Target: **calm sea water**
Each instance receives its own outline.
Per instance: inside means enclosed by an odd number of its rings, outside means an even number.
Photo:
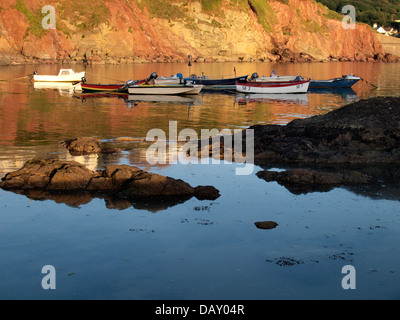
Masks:
[[[17,169],[32,157],[50,157],[79,161],[94,170],[112,163],[136,165],[164,175],[182,179],[193,185],[212,185],[220,190],[221,197],[214,201],[200,201],[195,198],[171,207],[123,207],[98,199],[86,202],[74,199],[35,200],[0,189],[0,299],[244,299],[400,299],[400,250],[397,245],[400,239],[400,193],[396,190],[352,190],[337,188],[329,192],[295,195],[279,185],[258,179],[255,175],[236,176],[234,164],[206,165],[172,165],[149,167],[143,159],[144,146],[139,143],[133,150],[110,156],[71,157],[59,143],[66,139],[92,135],[108,141],[123,137],[144,138],[149,130],[159,128],[168,133],[169,121],[177,121],[178,129],[191,128],[200,134],[201,129],[242,129],[254,124],[285,124],[294,119],[323,114],[356,100],[376,96],[399,95],[400,81],[400,65],[368,63],[318,63],[312,64],[226,63],[216,64],[159,64],[100,66],[71,66],[76,71],[86,71],[87,81],[97,83],[121,83],[131,79],[142,79],[154,71],[160,76],[168,76],[176,73],[231,77],[249,74],[269,75],[273,68],[281,75],[300,75],[317,79],[326,79],[352,73],[365,79],[351,90],[314,93],[292,97],[246,97],[233,92],[217,93],[202,93],[191,101],[163,102],[129,101],[126,97],[85,95],[61,88],[40,88],[29,82],[26,76],[36,70],[42,74],[56,74],[61,66],[47,65],[0,67],[0,176]],[[41,283],[44,276],[41,272],[44,265],[55,266],[57,286],[55,290],[43,290]],[[356,290],[343,290],[342,285],[342,267],[352,265],[356,270]],[[280,226],[268,231],[257,229],[254,222],[275,220]]]

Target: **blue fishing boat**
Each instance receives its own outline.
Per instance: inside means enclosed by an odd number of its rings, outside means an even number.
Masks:
[[[346,88],[350,88],[362,79],[360,78],[351,74],[349,75],[345,75],[340,78],[336,78],[328,80],[311,80],[310,87],[308,88],[313,89],[327,89]]]

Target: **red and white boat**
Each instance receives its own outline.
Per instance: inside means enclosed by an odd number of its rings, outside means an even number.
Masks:
[[[304,79],[300,76],[292,78],[294,79],[282,80],[284,79],[275,80],[275,82],[273,78],[265,79],[264,81],[259,79],[257,74],[253,74],[250,80],[241,82],[239,80],[236,84],[236,91],[242,93],[265,94],[284,94],[307,93],[309,88],[311,79]]]

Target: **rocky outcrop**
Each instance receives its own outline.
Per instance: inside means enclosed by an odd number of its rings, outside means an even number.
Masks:
[[[178,203],[196,196],[202,200],[215,200],[220,196],[219,191],[212,186],[201,186],[194,188],[184,181],[144,171],[138,168],[124,165],[109,165],[102,171],[93,172],[77,162],[53,160],[34,159],[27,162],[21,169],[6,175],[0,183],[0,188],[24,194],[45,196],[50,199],[64,197],[77,196],[85,202],[89,201],[90,197],[113,199],[113,203],[118,202],[128,203],[132,201],[136,204],[145,203],[170,203]]]
[[[305,119],[297,119],[284,126],[278,125],[258,125],[248,128],[254,132],[254,163],[259,166],[267,168],[276,167],[289,170],[280,172],[265,170],[257,173],[258,177],[267,181],[275,181],[284,186],[294,193],[301,193],[313,191],[328,191],[337,186],[375,186],[384,185],[399,186],[400,148],[400,97],[377,97],[353,103],[321,116],[316,116]],[[227,154],[235,154],[233,149],[218,148],[224,146],[225,138],[221,137],[219,141],[208,140],[208,144],[199,140],[198,145],[206,146],[204,151],[200,147],[196,156],[201,156],[205,154],[222,158]],[[235,138],[234,141],[242,141],[243,157],[246,152],[246,129]],[[363,193],[368,189],[360,191]]]
[[[262,164],[305,164],[360,164],[364,165],[371,164],[400,164],[400,97],[379,97],[374,99],[363,100],[346,106],[322,116],[317,116],[306,119],[297,119],[285,126],[272,125],[262,126],[253,126],[255,138],[255,162]]]
[[[400,98],[394,97],[366,99],[346,106],[322,116],[317,116],[306,119],[295,120],[285,126],[258,126],[252,127],[255,131],[255,162],[261,165],[268,166],[276,165],[283,166],[296,166],[297,168],[282,172],[262,171],[256,175],[267,181],[276,181],[290,190],[294,193],[300,193],[310,191],[327,191],[336,186],[378,185],[385,181],[398,184],[397,174],[384,174],[382,170],[371,170],[371,166],[383,166],[397,168],[400,164]]]
[[[333,13],[323,6],[311,0],[266,1],[260,6],[257,0],[240,1],[218,0],[214,6],[212,1],[203,2],[198,0],[185,2],[178,0],[171,1],[125,0],[103,1],[86,0],[84,7],[79,3],[65,0],[45,2],[56,8],[56,29],[45,30],[40,26],[45,14],[41,14],[42,0],[7,0],[2,2],[0,9],[0,62],[4,64],[33,63],[85,63],[92,64],[146,62],[184,62],[191,54],[194,62],[213,61],[319,61],[335,60],[376,61],[397,61],[396,57],[385,54],[374,30],[366,25],[358,24],[356,29],[343,29],[341,16]]]

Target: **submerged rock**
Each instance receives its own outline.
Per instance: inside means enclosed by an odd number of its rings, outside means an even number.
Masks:
[[[72,139],[61,142],[61,146],[62,145],[67,148],[70,153],[75,156],[79,155],[83,155],[101,153],[116,153],[122,150],[116,148],[110,147],[104,144],[100,139],[88,137],[82,137],[80,138]]]
[[[112,206],[116,204],[123,207],[127,207],[127,202],[142,203],[146,204],[167,203],[167,207],[175,203],[179,203],[192,197],[196,197],[201,200],[214,200],[220,196],[218,190],[210,186],[201,186],[194,188],[182,180],[147,172],[138,168],[125,165],[109,165],[102,171],[91,171],[82,164],[72,161],[34,159],[26,162],[22,168],[5,176],[0,183],[0,188],[18,193],[34,195],[40,198],[57,199],[68,198],[72,195],[79,195],[82,200],[87,203],[86,193],[96,197],[108,199],[108,205]]]
[[[279,224],[273,221],[265,221],[263,222],[256,222],[255,225],[257,228],[265,230],[275,229],[278,225]]]

